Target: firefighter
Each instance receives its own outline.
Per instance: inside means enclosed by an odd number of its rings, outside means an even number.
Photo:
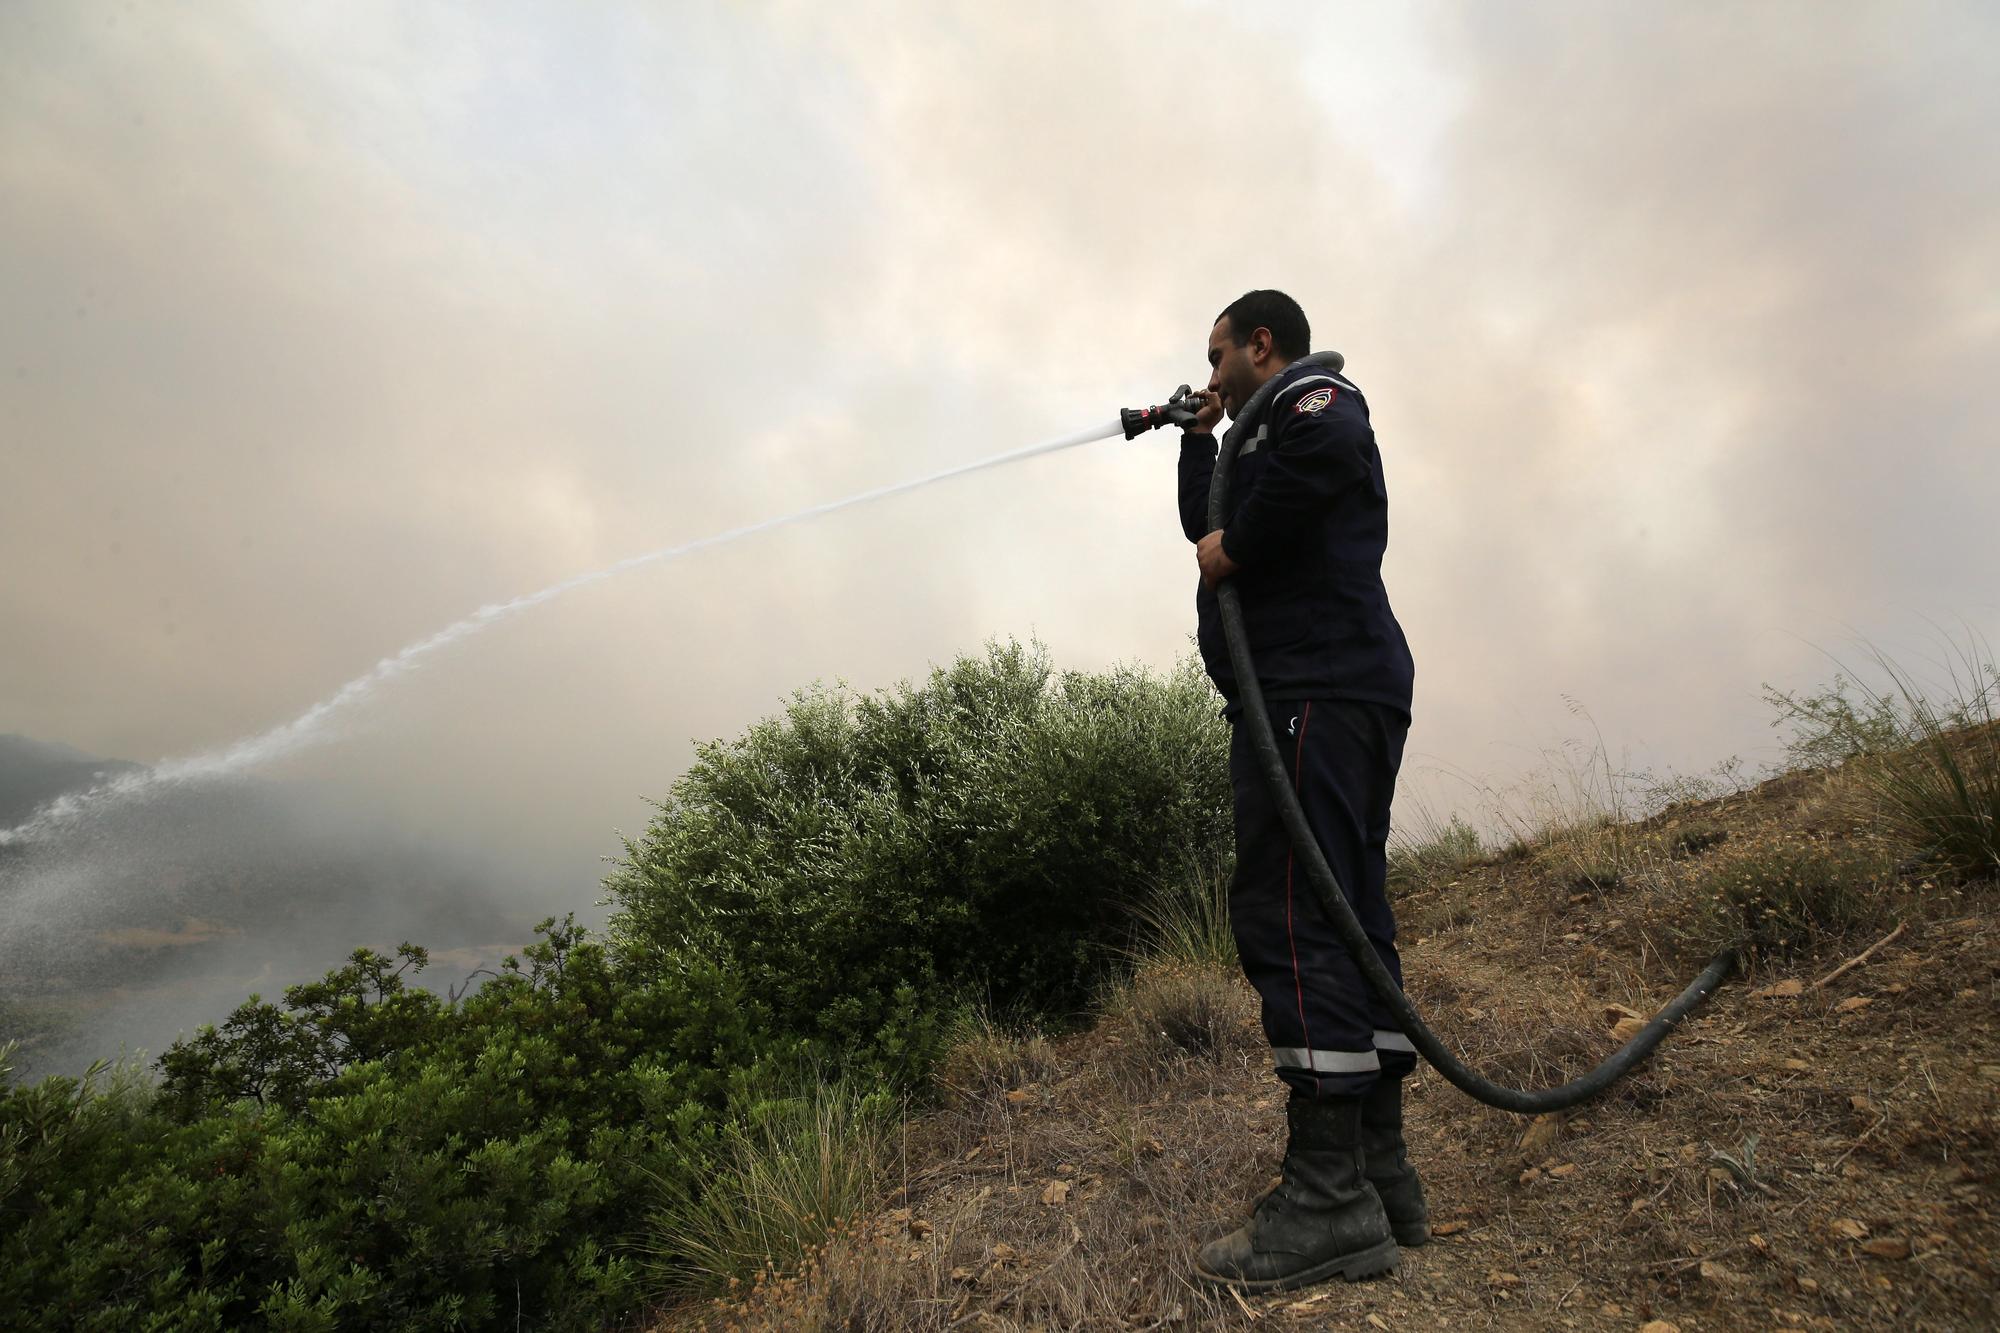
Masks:
[[[1281,292],[1258,289],[1230,304],[1215,321],[1206,346],[1212,373],[1195,420],[1184,425],[1178,478],[1181,518],[1199,561],[1198,644],[1231,723],[1236,863],[1228,904],[1242,965],[1257,994],[1277,1076],[1288,1088],[1288,1136],[1280,1183],[1257,1201],[1248,1224],[1202,1248],[1196,1269],[1205,1280],[1247,1291],[1290,1289],[1338,1276],[1354,1281],[1394,1270],[1400,1245],[1419,1246],[1430,1238],[1423,1192],[1402,1141],[1401,1086],[1416,1064],[1414,1051],[1343,949],[1293,852],[1251,745],[1220,621],[1215,585],[1232,579],[1287,772],[1316,839],[1386,968],[1402,983],[1385,880],[1391,799],[1411,716],[1413,661],[1381,579],[1388,515],[1383,471],[1365,399],[1347,377],[1298,360],[1310,351],[1309,323],[1300,305]],[[1209,531],[1207,498],[1219,447],[1212,431],[1225,411],[1235,420],[1252,394],[1275,377],[1275,391],[1233,464],[1230,513],[1221,529]]]

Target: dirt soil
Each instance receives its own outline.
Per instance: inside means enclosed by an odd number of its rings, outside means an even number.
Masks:
[[[1943,890],[1914,876],[1879,888],[1890,908],[1863,933],[1749,964],[1639,1072],[1594,1105],[1531,1121],[1476,1105],[1426,1068],[1407,1088],[1411,1152],[1429,1192],[1436,1237],[1390,1278],[1241,1300],[1192,1280],[1197,1245],[1235,1226],[1278,1168],[1284,1103],[1256,1025],[1254,999],[1239,977],[1208,974],[1226,1012],[1207,1049],[1165,1043],[1128,1009],[1075,1036],[1031,1046],[905,1126],[899,1187],[875,1215],[844,1227],[802,1273],[668,1316],[660,1327],[857,1329],[1478,1328],[1679,1329],[1994,1328],[2000,1198],[2000,920],[1991,886]],[[1474,1066],[1502,1080],[1546,1085],[1577,1073],[1616,1047],[1619,1019],[1658,1010],[1700,966],[1665,940],[1686,863],[1730,844],[1842,822],[1837,777],[1797,774],[1723,801],[1681,807],[1632,830],[1661,850],[1656,871],[1618,889],[1579,881],[1547,851],[1486,862],[1399,901],[1412,998]],[[1841,975],[1816,983],[1897,926],[1901,931]]]

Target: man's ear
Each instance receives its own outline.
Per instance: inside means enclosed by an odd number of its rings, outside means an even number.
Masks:
[[[1252,363],[1259,363],[1274,354],[1274,339],[1269,329],[1260,327],[1253,330],[1249,339]]]

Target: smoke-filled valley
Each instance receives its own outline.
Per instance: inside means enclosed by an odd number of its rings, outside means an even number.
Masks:
[[[98,1058],[143,1052],[156,1057],[176,1035],[221,1019],[251,992],[276,1000],[286,985],[319,976],[356,946],[387,950],[408,939],[433,950],[425,983],[448,988],[527,941],[534,922],[558,907],[550,890],[466,848],[453,849],[345,802],[331,790],[298,783],[240,779],[161,791],[44,838],[0,848],[0,1042],[20,1043],[12,1059],[18,1077],[80,1072]],[[140,767],[125,761],[95,759],[67,746],[0,735],[0,828],[21,822],[49,800]]]

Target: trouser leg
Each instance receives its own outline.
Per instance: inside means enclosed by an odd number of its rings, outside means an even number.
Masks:
[[[1384,1070],[1397,1078],[1414,1067],[1414,1054],[1333,933],[1303,864],[1293,852],[1248,736],[1246,719],[1238,717],[1232,738],[1231,771],[1236,807],[1237,868],[1229,903],[1244,972],[1260,997],[1264,1027],[1281,1080],[1311,1097],[1365,1094]],[[1271,721],[1287,773],[1318,843],[1383,964],[1401,984],[1393,916],[1386,897],[1386,851],[1390,807],[1408,721],[1395,709],[1349,701],[1273,704]]]

